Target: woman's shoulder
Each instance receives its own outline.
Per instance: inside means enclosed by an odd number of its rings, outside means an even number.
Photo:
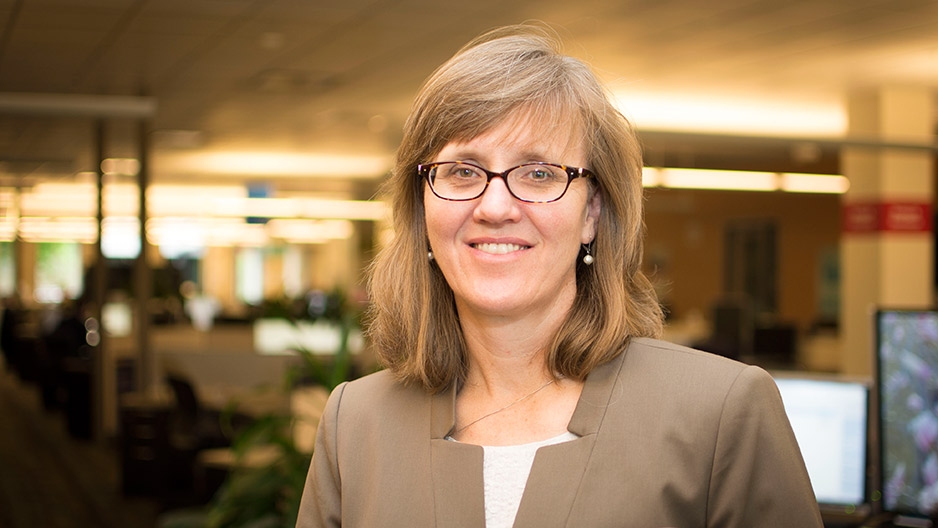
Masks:
[[[389,409],[396,407],[411,407],[417,404],[426,402],[429,397],[428,393],[419,387],[402,384],[390,371],[381,370],[341,384],[332,393],[330,397],[335,405],[341,408],[343,414],[355,414],[374,415],[376,410]]]
[[[369,391],[379,389],[386,390],[398,384],[396,378],[387,369],[381,369],[357,378],[345,384],[354,390],[362,390]]]
[[[721,392],[728,390],[734,385],[741,383],[767,384],[772,380],[771,376],[760,367],[751,365],[715,354],[660,340],[648,338],[634,338],[625,353],[624,375],[630,371],[634,374],[649,378],[657,383],[672,386],[683,386],[700,390],[703,386]]]
[[[702,446],[708,442],[713,446],[725,417],[731,415],[741,408],[748,408],[757,413],[778,408],[781,404],[771,377],[763,369],[710,353],[663,341],[643,338],[633,338],[624,352],[615,360],[591,373],[584,387],[581,401],[591,404],[578,406],[576,415],[578,434],[604,429],[608,438],[615,443],[621,435],[630,435],[635,431],[642,431],[642,443],[654,457],[663,437],[671,443]]]
[[[417,444],[421,438],[429,438],[430,420],[433,396],[422,388],[401,383],[393,374],[387,371],[380,371],[341,384],[333,390],[326,405],[324,416],[336,436],[336,441],[347,447],[352,446],[351,452],[363,453],[367,450],[398,449],[401,444]]]
[[[682,345],[658,339],[644,338],[632,338],[626,353],[633,356],[639,356],[644,360],[669,364],[684,364],[707,368],[737,372],[747,367],[747,364],[712,353],[692,348]]]

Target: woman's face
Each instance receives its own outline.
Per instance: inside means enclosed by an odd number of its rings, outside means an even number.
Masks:
[[[438,198],[427,187],[423,195],[429,242],[436,262],[454,293],[460,316],[518,317],[550,318],[551,314],[561,318],[572,305],[576,289],[575,277],[576,261],[581,245],[593,240],[600,209],[600,194],[593,191],[585,178],[574,179],[561,199],[551,203],[526,203],[513,198],[501,178],[493,178],[481,198],[469,201],[449,201]],[[521,118],[508,120],[491,130],[469,141],[447,143],[433,161],[468,161],[491,171],[500,172],[527,162],[546,162],[584,168],[587,160],[584,144],[572,135],[542,134],[536,122]]]

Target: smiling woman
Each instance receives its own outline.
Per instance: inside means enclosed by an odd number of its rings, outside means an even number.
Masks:
[[[643,241],[642,165],[638,139],[586,65],[562,53],[553,33],[541,27],[523,26],[498,29],[468,44],[429,78],[416,98],[387,188],[391,197],[396,237],[375,259],[370,282],[371,306],[368,334],[386,370],[336,387],[322,416],[297,526],[546,527],[558,526],[821,527],[817,503],[775,384],[764,370],[661,341],[662,313],[652,286],[640,269]]]
[[[551,318],[559,323],[570,309],[576,292],[576,254],[594,239],[601,202],[600,194],[586,178],[573,179],[564,171],[559,171],[557,190],[547,203],[530,203],[520,200],[517,193],[524,188],[513,175],[520,164],[535,162],[560,162],[581,166],[587,161],[584,146],[578,142],[572,143],[566,134],[545,139],[527,109],[521,109],[518,117],[510,117],[492,130],[466,142],[450,142],[437,154],[436,159],[471,159],[480,164],[506,171],[507,176],[490,179],[476,194],[475,200],[453,202],[432,193],[423,193],[429,243],[436,263],[454,294],[460,318],[504,317],[509,314],[520,320],[533,318],[541,322]]]

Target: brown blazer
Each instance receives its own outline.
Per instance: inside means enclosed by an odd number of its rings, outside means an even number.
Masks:
[[[809,528],[823,525],[801,455],[772,378],[763,370],[714,355],[650,339],[633,339],[623,354],[590,373],[568,428],[581,438],[539,449],[514,523],[515,528],[656,527]],[[454,425],[455,389],[436,395],[399,384],[385,371],[339,386],[332,394],[320,424],[313,459],[301,504],[298,527],[484,527],[482,447],[444,440]]]

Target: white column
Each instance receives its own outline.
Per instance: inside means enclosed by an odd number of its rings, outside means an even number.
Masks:
[[[850,181],[850,189],[843,199],[844,226],[841,247],[841,371],[848,374],[869,375],[873,367],[873,339],[872,312],[879,307],[902,307],[915,308],[931,306],[934,302],[932,208],[934,192],[934,153],[925,149],[899,148],[846,148],[842,154],[843,173]],[[849,131],[850,137],[871,138],[890,144],[932,144],[935,123],[934,94],[924,87],[889,87],[853,94],[848,98]]]

